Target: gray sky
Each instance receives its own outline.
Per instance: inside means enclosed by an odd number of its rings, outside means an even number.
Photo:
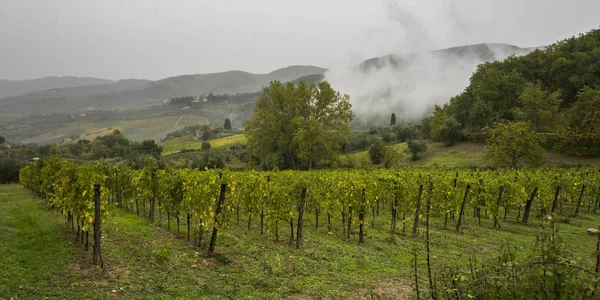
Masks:
[[[234,69],[262,74],[292,64],[309,64],[328,67],[338,64],[358,63],[364,59],[384,54],[426,50],[483,42],[511,43],[521,46],[540,46],[596,28],[600,25],[600,0],[396,0],[295,0],[197,0],[0,0],[0,79],[24,79],[55,75],[89,76],[113,79],[130,78],[158,79],[183,74],[217,72]]]

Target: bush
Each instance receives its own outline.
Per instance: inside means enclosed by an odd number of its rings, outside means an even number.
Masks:
[[[369,157],[372,163],[375,164],[379,164],[384,161],[385,155],[385,145],[383,141],[380,140],[376,142],[369,148]]]
[[[404,124],[402,125],[398,125],[394,126],[394,131],[396,132],[396,136],[398,141],[403,142],[409,141],[415,139],[419,137],[419,127],[413,124]]]
[[[155,258],[156,262],[160,264],[164,264],[169,262],[171,257],[170,246],[170,244],[167,244],[167,245],[161,248],[156,250],[155,254]]]
[[[412,155],[411,158],[413,161],[417,160],[417,154],[426,152],[427,148],[427,146],[424,141],[418,140],[408,141],[408,147],[406,151]]]
[[[211,148],[211,144],[208,142],[203,142],[201,145],[201,150],[210,150]]]
[[[457,120],[452,117],[445,119],[443,125],[439,129],[439,137],[447,146],[451,146],[462,139],[461,127]]]
[[[22,162],[16,159],[8,158],[0,158],[0,184],[15,183],[19,182],[19,171],[23,164]]]

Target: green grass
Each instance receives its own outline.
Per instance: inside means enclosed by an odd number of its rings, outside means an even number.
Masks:
[[[410,160],[410,155],[405,153],[406,143],[400,143],[393,145],[399,155],[397,167],[407,167],[411,166],[420,167],[430,167],[435,168],[439,167],[450,168],[477,167],[488,167],[492,164],[484,158],[484,144],[465,142],[448,147],[441,143],[427,142],[428,150],[424,153],[418,154],[418,158],[415,162]],[[552,151],[546,151],[546,161],[544,165],[548,166],[559,165],[583,165],[587,164],[600,166],[600,158],[582,158],[563,155]],[[370,162],[368,150],[353,153],[341,156],[342,162],[346,163],[351,162],[354,167],[361,168],[374,166]]]
[[[112,207],[103,226],[102,242],[105,271],[91,265],[91,253],[84,250],[64,223],[63,218],[47,210],[18,185],[0,186],[0,279],[0,297],[72,299],[103,298],[114,296],[130,299],[169,299],[174,298],[207,299],[306,299],[314,298],[349,299],[362,298],[371,288],[376,294],[404,300],[412,295],[412,251],[419,252],[419,273],[425,275],[424,230],[422,226],[419,236],[403,235],[401,221],[396,236],[389,233],[389,212],[381,208],[381,214],[375,220],[375,227],[371,228],[371,214],[367,213],[365,245],[357,244],[357,223],[352,224],[353,231],[350,239],[343,237],[340,216],[333,216],[333,233],[327,234],[326,216],[321,216],[321,226],[316,230],[314,210],[305,213],[304,241],[300,251],[288,245],[289,223],[279,222],[279,241],[275,238],[273,225],[264,235],[260,235],[259,220],[253,219],[251,229],[247,229],[247,218],[242,214],[239,226],[233,217],[228,227],[221,231],[217,243],[217,255],[213,257],[204,256],[210,235],[205,231],[201,250],[186,242],[184,219],[178,235],[175,219],[171,219],[171,231],[166,230],[166,218],[163,213],[162,227],[151,224],[145,219]],[[507,242],[517,247],[519,259],[538,253],[540,247],[534,243],[542,222],[534,205],[529,226],[514,223],[517,212],[511,211],[500,229],[493,229],[491,220],[483,218],[480,226],[470,211],[465,213],[464,233],[455,233],[452,229],[456,221],[449,221],[449,229],[444,229],[442,216],[433,217],[431,223],[432,266],[436,271],[444,266],[467,265],[469,255],[475,255],[479,261],[493,258]],[[583,216],[559,222],[560,233],[573,256],[584,268],[593,269],[596,238],[587,234],[584,229],[600,224],[600,216],[586,213],[582,208]],[[168,252],[168,262],[160,263],[156,253]],[[411,230],[412,218],[408,217],[406,227]],[[565,207],[567,215],[573,207]]]
[[[0,185],[0,299],[41,299],[45,297],[59,299],[73,297],[85,298],[89,296],[89,291],[72,289],[70,285],[81,277],[71,271],[73,260],[77,261],[79,249],[72,245],[72,237],[63,231],[63,219],[42,207],[39,201],[32,198],[28,192],[18,185]]]
[[[159,144],[163,147],[162,155],[167,155],[179,152],[185,149],[201,149],[202,140],[196,140],[191,136],[183,136],[183,137],[172,139]],[[215,149],[224,148],[228,147],[237,143],[242,144],[247,143],[247,139],[245,135],[241,134],[237,134],[225,137],[207,141],[211,144],[211,149]]]

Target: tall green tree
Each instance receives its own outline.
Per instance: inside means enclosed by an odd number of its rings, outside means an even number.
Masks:
[[[516,167],[520,162],[525,161],[535,166],[541,165],[544,160],[544,150],[541,144],[543,139],[533,131],[532,132],[530,123],[520,122],[510,122],[505,124],[498,123],[489,130],[484,152],[486,158],[490,159],[495,166],[501,166]]]
[[[578,100],[566,113],[567,125],[561,128],[558,132],[560,140],[558,149],[562,152],[572,155],[581,156],[600,156],[600,88],[596,89],[585,87],[578,94]]]
[[[396,123],[396,117],[395,113],[392,113],[391,115],[390,126],[394,126]]]
[[[263,95],[256,103],[253,116],[246,120],[244,124],[244,131],[248,139],[248,146],[255,155],[260,158],[265,167],[269,168],[276,167],[284,169],[310,169],[321,164],[329,164],[337,160],[342,144],[348,140],[350,131],[349,124],[353,117],[349,97],[333,90],[328,82],[324,81],[316,85],[307,85],[302,81],[296,86],[291,83],[283,84],[277,81],[273,81],[263,89]]]
[[[520,109],[515,110],[515,119],[521,121],[530,121],[533,129],[537,132],[554,132],[560,123],[561,116],[560,111],[561,96],[559,92],[549,92],[543,89],[541,83],[527,83],[519,98],[521,105]]]
[[[223,127],[225,130],[230,130],[232,129],[231,122],[229,118],[225,118],[224,124]]]

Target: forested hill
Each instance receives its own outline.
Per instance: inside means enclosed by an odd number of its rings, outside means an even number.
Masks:
[[[425,55],[432,56],[445,60],[460,59],[462,60],[467,59],[479,62],[486,62],[504,58],[510,55],[523,55],[531,52],[538,48],[522,48],[514,45],[493,43],[484,43],[478,44],[461,46],[420,53],[391,54],[366,60],[360,64],[361,69],[365,71],[381,69],[387,66],[392,66],[399,69],[409,66],[414,61]]]
[[[483,128],[498,122],[517,121],[526,121],[531,123],[532,129],[555,139],[556,149],[565,153],[583,156],[600,156],[600,30],[593,30],[577,37],[568,38],[549,46],[544,50],[536,50],[524,56],[516,57],[512,56],[504,60],[485,63],[480,65],[470,79],[470,85],[460,94],[450,99],[450,103],[441,108],[437,108],[433,117],[425,121],[426,127],[431,126],[431,136],[436,139],[445,123],[457,121],[464,128],[463,132],[467,137],[476,138]]]

